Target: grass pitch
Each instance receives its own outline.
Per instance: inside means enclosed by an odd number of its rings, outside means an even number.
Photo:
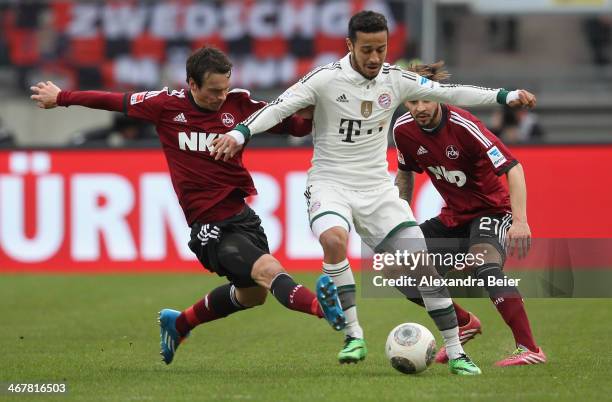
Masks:
[[[265,305],[198,327],[178,351],[173,364],[166,366],[160,361],[157,311],[164,307],[181,309],[191,304],[223,280],[211,275],[68,276],[0,275],[0,382],[66,382],[70,392],[66,395],[42,396],[0,394],[0,400],[176,401],[494,401],[539,401],[610,400],[612,359],[609,343],[612,332],[611,310],[612,300],[592,299],[528,299],[526,303],[536,337],[550,359],[547,365],[500,369],[491,365],[513,350],[511,334],[488,299],[460,300],[483,322],[483,334],[467,345],[466,350],[483,370],[483,376],[466,378],[450,375],[445,365],[435,365],[418,376],[407,376],[393,370],[384,356],[384,345],[388,332],[398,323],[411,321],[418,322],[437,332],[425,311],[401,299],[366,299],[359,302],[360,321],[364,326],[369,349],[368,359],[357,365],[339,366],[335,357],[342,343],[342,337],[321,320],[286,310],[271,296]],[[317,276],[313,274],[296,275],[297,280],[312,287]]]

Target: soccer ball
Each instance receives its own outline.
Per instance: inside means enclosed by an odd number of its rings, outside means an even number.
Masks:
[[[386,354],[393,368],[405,374],[415,374],[424,371],[433,361],[436,351],[436,344],[435,339],[431,332],[425,327],[416,323],[404,323],[397,326],[389,333],[386,344]]]

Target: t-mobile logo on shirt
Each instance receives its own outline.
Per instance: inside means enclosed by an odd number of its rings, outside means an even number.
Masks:
[[[212,143],[219,135],[215,133],[195,132],[191,132],[188,134],[185,132],[179,132],[178,135],[179,147],[181,150],[200,151],[205,151],[209,152],[213,150]]]

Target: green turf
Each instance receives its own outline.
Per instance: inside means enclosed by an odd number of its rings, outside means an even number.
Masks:
[[[449,375],[446,366],[436,365],[418,376],[402,375],[391,368],[384,356],[384,343],[389,329],[402,322],[415,321],[434,329],[424,311],[400,299],[364,299],[359,304],[360,319],[364,325],[370,353],[367,359],[358,365],[341,366],[334,360],[343,339],[323,322],[302,314],[286,311],[271,296],[266,305],[199,327],[179,350],[173,364],[167,367],[160,361],[158,328],[155,319],[161,307],[185,308],[222,280],[209,275],[107,276],[37,276],[0,276],[0,382],[66,381],[70,390],[67,396],[0,396],[11,400],[172,401],[176,400],[245,401],[544,401],[604,400],[612,395],[610,376],[612,361],[610,346],[612,300],[532,299],[526,301],[536,336],[549,358],[548,365],[499,369],[492,366],[495,361],[507,355],[513,348],[511,336],[488,299],[461,300],[465,306],[478,315],[483,323],[483,334],[465,348],[483,370],[483,376],[470,378]],[[297,279],[311,287],[316,275],[296,275]]]

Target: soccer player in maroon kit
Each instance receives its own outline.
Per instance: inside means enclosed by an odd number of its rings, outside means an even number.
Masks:
[[[229,90],[232,64],[224,53],[214,48],[204,47],[193,53],[186,62],[188,89],[151,91],[136,93],[117,93],[94,91],[63,91],[49,81],[31,87],[33,100],[42,108],[77,105],[124,113],[128,116],[147,120],[155,124],[168,165],[174,189],[191,230],[190,248],[205,268],[227,278],[229,283],[212,290],[202,299],[182,312],[166,309],[160,312],[161,355],[166,364],[170,364],[180,343],[196,326],[248,308],[263,304],[269,291],[287,308],[327,319],[336,330],[341,330],[346,321],[340,307],[335,286],[328,276],[321,276],[316,288],[325,295],[323,304],[319,304],[315,295],[308,288],[296,283],[269,251],[267,240],[258,216],[245,202],[244,198],[257,193],[250,175],[243,165],[240,153],[226,161],[216,161],[210,154],[212,141],[229,130],[266,104],[251,99],[248,91],[239,89]],[[305,136],[311,131],[312,122],[294,114],[271,131]]]
[[[546,363],[546,356],[534,340],[521,295],[515,286],[488,286],[488,278],[505,279],[502,270],[508,248],[511,254],[517,249],[520,258],[529,250],[531,234],[526,215],[526,186],[522,167],[502,142],[469,112],[454,106],[428,101],[409,101],[405,103],[409,112],[397,119],[393,130],[398,156],[398,172],[396,183],[400,190],[400,196],[410,203],[412,196],[414,172],[426,173],[446,203],[439,216],[428,220],[420,225],[428,244],[429,252],[445,252],[450,247],[455,252],[484,256],[484,263],[473,267],[473,276],[484,281],[486,289],[498,311],[512,331],[517,348],[511,356],[496,363],[499,367]],[[479,319],[454,303],[460,328],[460,342],[465,343],[482,331]],[[412,70],[433,81],[441,81],[449,76],[442,68],[443,62],[437,64],[416,66]],[[448,359],[443,347],[435,358],[437,362],[444,363]],[[499,177],[505,174],[509,183],[507,190]],[[423,304],[419,299],[411,299],[418,304]],[[443,239],[443,246],[435,239]]]

